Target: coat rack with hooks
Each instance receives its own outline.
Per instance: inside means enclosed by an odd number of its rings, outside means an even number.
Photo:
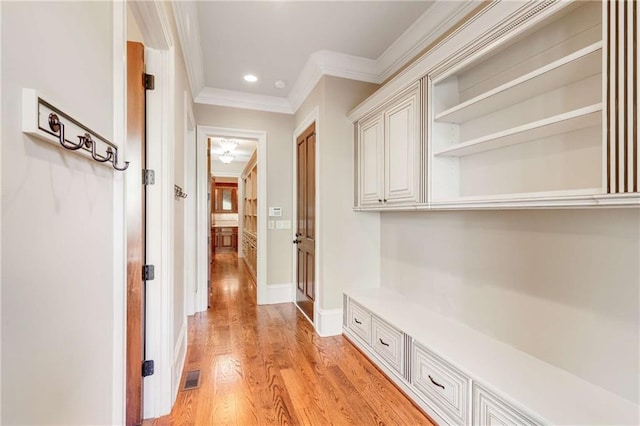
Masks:
[[[58,144],[66,149],[83,155],[99,163],[110,164],[115,170],[123,171],[128,168],[129,162],[120,163],[118,146],[108,140],[41,97],[34,89],[26,89],[22,90],[22,131],[45,141]],[[74,141],[72,137],[73,133],[78,140]]]

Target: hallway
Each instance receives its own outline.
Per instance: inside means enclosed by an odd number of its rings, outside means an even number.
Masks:
[[[189,344],[185,371],[201,369],[200,385],[197,389],[179,392],[173,411],[169,416],[144,422],[149,425],[231,425],[275,424],[338,425],[400,424],[405,425],[431,424],[427,418],[364,357],[342,336],[321,338],[315,334],[311,325],[292,304],[256,306],[256,286],[247,273],[244,263],[234,254],[217,254],[212,271],[212,299],[209,311],[189,318]]]

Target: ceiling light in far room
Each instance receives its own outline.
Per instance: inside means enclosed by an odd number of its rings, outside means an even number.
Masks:
[[[229,164],[234,158],[234,156],[232,156],[228,151],[219,156],[219,160],[223,163],[225,164]]]
[[[230,152],[234,150],[238,147],[239,143],[238,141],[231,139],[221,139],[218,143],[222,150],[226,153]]]
[[[244,76],[244,80],[248,82],[257,82],[258,79],[257,76],[256,76],[252,74],[248,74]]]
[[[276,82],[275,80],[274,86],[279,89],[282,89],[286,87],[286,85],[285,81],[281,80],[277,80]]]

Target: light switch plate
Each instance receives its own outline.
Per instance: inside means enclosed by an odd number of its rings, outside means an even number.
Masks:
[[[280,220],[276,221],[276,229],[291,229],[291,221],[289,220]]]

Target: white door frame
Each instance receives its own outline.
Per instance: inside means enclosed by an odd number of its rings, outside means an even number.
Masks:
[[[114,313],[113,317],[114,327],[113,333],[112,424],[125,424],[126,418],[126,305],[127,272],[126,227],[126,212],[125,181],[128,173],[115,173],[114,178],[114,205],[113,232],[114,268],[113,303]],[[126,152],[127,82],[126,45],[127,40],[126,29],[126,21],[127,11],[125,2],[113,2],[113,43],[114,125],[113,134],[122,151],[123,158],[127,158]]]
[[[184,263],[184,288],[185,312],[187,316],[193,315],[196,311],[197,294],[196,277],[196,252],[196,215],[197,211],[196,198],[196,185],[197,181],[196,176],[196,124],[193,112],[192,103],[189,98],[189,95],[185,90],[184,95],[184,126],[185,131],[184,140],[185,154],[184,179],[187,196],[184,200],[185,204],[185,221],[184,238],[185,242]]]
[[[320,267],[320,260],[322,255],[321,246],[321,202],[320,181],[318,177],[320,174],[320,151],[319,147],[320,135],[320,119],[319,108],[317,105],[310,113],[298,126],[294,131],[292,141],[293,151],[293,191],[292,195],[293,213],[292,220],[293,226],[293,230],[297,230],[297,139],[311,124],[315,122],[316,143],[315,156],[316,165],[315,166],[315,285],[314,318],[308,318],[303,311],[303,316],[309,319],[316,330],[320,330],[320,310],[321,305],[320,300],[321,295],[320,291],[322,280],[322,270]],[[297,245],[292,245],[292,260],[293,292],[292,299],[295,305],[297,286]]]
[[[174,287],[173,269],[174,257],[174,197],[173,186],[175,170],[174,158],[175,142],[175,89],[175,51],[169,16],[163,3],[155,0],[147,2],[127,2],[141,30],[145,47],[145,60],[146,72],[155,76],[155,89],[146,93],[147,97],[147,168],[155,170],[155,184],[147,187],[146,262],[155,266],[155,279],[146,286],[146,309],[145,332],[146,358],[154,361],[155,369],[154,374],[143,379],[143,418],[154,418],[170,413],[176,395],[173,391],[174,345],[173,291]],[[138,174],[129,172],[127,178],[140,178]]]
[[[197,256],[198,264],[197,269],[198,277],[197,281],[198,293],[197,311],[206,311],[208,304],[207,277],[208,251],[207,237],[210,233],[207,203],[207,196],[209,179],[207,175],[207,137],[221,137],[257,140],[258,184],[258,197],[257,208],[258,212],[257,231],[258,256],[257,261],[257,304],[267,304],[267,259],[268,255],[267,242],[267,218],[268,214],[267,203],[267,133],[263,131],[257,131],[227,128],[203,125],[197,125],[197,132],[197,236]]]

